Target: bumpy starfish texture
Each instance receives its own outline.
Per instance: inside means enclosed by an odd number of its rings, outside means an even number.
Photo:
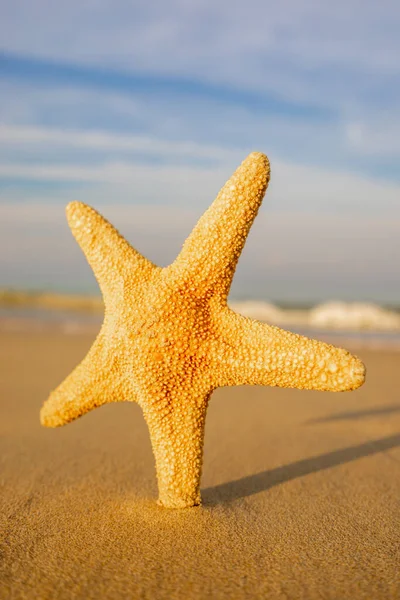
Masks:
[[[105,310],[103,325],[88,355],[50,396],[41,409],[41,424],[52,427],[63,425],[108,402],[119,401],[136,401],[141,407],[148,426],[155,459],[159,489],[159,503],[170,508],[188,507],[200,504],[200,484],[206,411],[211,394],[217,387],[248,384],[288,387],[303,389],[341,391],[356,389],[364,382],[365,368],[361,361],[344,350],[236,314],[227,307],[227,298],[238,259],[269,182],[270,172],[268,159],[262,153],[251,153],[240,166],[195,227],[174,263],[165,268],[159,268],[143,257],[95,210],[79,202],[72,202],[67,208],[68,222],[96,276],[104,298]]]

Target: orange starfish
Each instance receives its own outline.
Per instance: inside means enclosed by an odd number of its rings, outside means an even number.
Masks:
[[[73,202],[67,206],[68,222],[97,278],[104,298],[105,312],[103,325],[88,355],[50,396],[41,410],[41,424],[52,427],[63,425],[108,402],[119,401],[135,401],[140,405],[149,428],[156,465],[159,488],[159,503],[170,508],[190,507],[200,503],[200,485],[206,412],[211,394],[219,386],[244,385],[265,385],[319,390],[342,391],[355,389],[364,383],[365,369],[361,361],[344,350],[236,314],[227,307],[227,298],[238,259],[269,182],[270,170],[267,157],[260,153],[251,153],[222,189],[215,201],[198,222],[174,263],[165,268],[159,268],[135,251],[115,229],[93,209],[79,202]]]

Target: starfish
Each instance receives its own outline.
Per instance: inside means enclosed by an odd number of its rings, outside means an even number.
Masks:
[[[141,255],[94,209],[80,202],[71,202],[66,209],[69,225],[94,272],[104,298],[105,312],[102,327],[87,356],[50,396],[41,409],[41,424],[51,427],[61,426],[108,402],[135,401],[140,405],[149,430],[155,460],[159,491],[159,504],[173,509],[200,505],[200,484],[206,411],[212,393],[217,387],[239,385],[264,385],[328,391],[356,390],[365,380],[364,363],[347,351],[237,314],[228,307],[227,299],[237,262],[268,185],[270,174],[269,161],[265,155],[255,152],[247,157],[222,189],[213,203],[196,225],[175,261],[166,268],[158,267]]]

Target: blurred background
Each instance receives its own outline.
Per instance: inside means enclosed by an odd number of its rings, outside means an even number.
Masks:
[[[96,282],[65,222],[64,207],[71,200],[80,200],[95,207],[122,232],[138,250],[160,265],[171,263],[194,224],[247,153],[256,149],[269,155],[272,167],[272,181],[239,263],[230,298],[244,312],[268,320],[313,325],[400,331],[400,170],[400,99],[400,6],[396,0],[339,0],[335,3],[301,0],[229,2],[157,0],[148,3],[123,0],[71,0],[65,3],[42,0],[0,0],[0,280],[3,322],[15,305],[39,305],[38,294],[48,293],[40,305],[52,304],[57,293],[83,296],[99,294]]]

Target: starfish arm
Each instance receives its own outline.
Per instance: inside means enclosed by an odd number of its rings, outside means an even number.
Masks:
[[[128,400],[136,400],[133,390],[128,389],[120,368],[118,356],[113,353],[113,347],[107,343],[107,339],[102,330],[84,359],[72,372],[50,395],[42,407],[40,417],[42,425],[49,427],[56,427],[64,425],[76,419],[97,407],[109,402]]]
[[[228,309],[219,314],[221,333],[213,351],[213,362],[216,367],[216,385],[222,386],[233,385],[264,385],[326,391],[349,391],[361,386],[365,378],[365,367],[359,359],[343,349],[271,326],[242,316]]]
[[[210,394],[194,385],[194,389],[179,388],[171,391],[156,402],[148,402],[143,405],[143,412],[149,431],[153,452],[156,462],[156,467],[159,491],[159,504],[171,508],[182,508],[201,504],[200,491],[200,482],[202,467],[206,412]]]
[[[92,269],[101,289],[106,305],[108,299],[112,300],[117,294],[124,280],[124,275],[129,274],[130,279],[148,279],[153,272],[160,269],[134,249],[116,229],[94,209],[83,203],[75,201],[68,204],[66,211],[68,223],[74,236],[84,253]]]
[[[221,190],[213,203],[201,218],[185,242],[179,256],[170,268],[178,270],[179,274],[186,280],[190,280],[198,285],[204,282],[211,287],[219,280],[223,295],[227,296],[238,260],[244,245],[251,226],[256,216],[269,182],[270,174],[270,168],[268,158],[263,154],[255,152],[248,156]]]

